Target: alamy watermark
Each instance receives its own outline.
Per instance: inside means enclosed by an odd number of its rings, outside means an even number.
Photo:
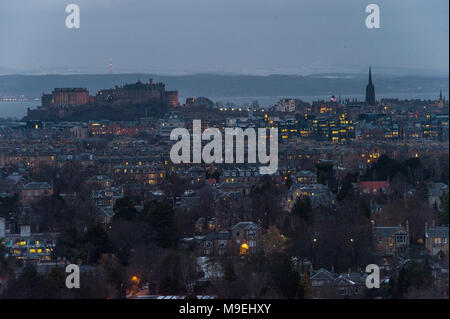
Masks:
[[[260,174],[274,174],[278,168],[278,128],[257,128],[259,129],[249,128],[243,129],[238,127],[234,128],[224,128],[225,136],[224,140],[225,146],[223,152],[223,143],[222,132],[217,128],[208,128],[201,132],[201,120],[193,120],[192,139],[192,161],[191,158],[191,137],[189,131],[185,128],[177,128],[173,129],[170,135],[170,140],[177,141],[172,147],[170,151],[170,158],[173,163],[201,163],[202,161],[207,164],[216,163],[245,163],[245,140],[247,140],[247,163],[257,163],[257,157],[260,164],[269,164],[266,166],[259,167]],[[210,141],[205,145],[202,149],[202,141]],[[267,143],[269,140],[269,153],[267,154],[268,147]]]
[[[80,29],[80,9],[79,5],[73,3],[66,5],[65,12],[70,14],[66,17],[65,24],[68,29]],[[380,9],[379,5],[375,4],[368,4],[365,9],[365,12],[370,14],[366,17],[365,24],[368,29],[380,29]]]
[[[70,14],[66,17],[65,24],[68,29],[76,29],[80,28],[80,9],[78,5],[76,4],[70,4],[66,6],[65,12]]]
[[[78,265],[74,264],[70,264],[66,266],[65,271],[65,272],[70,274],[66,277],[65,283],[67,288],[69,289],[76,288],[80,288],[80,270]]]
[[[368,6],[367,4],[365,11],[370,14],[366,17],[365,24],[368,29],[374,29],[372,28],[379,29],[380,27],[380,7],[376,4],[369,4]]]
[[[378,265],[374,264],[369,264],[366,268],[365,272],[370,274],[366,277],[365,283],[367,288],[369,289],[376,288],[380,288],[380,270]]]

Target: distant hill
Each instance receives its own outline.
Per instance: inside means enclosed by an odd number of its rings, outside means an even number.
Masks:
[[[320,95],[336,94],[349,95],[355,95],[364,94],[367,81],[367,75],[337,74],[324,74],[309,76],[287,75],[254,76],[238,75],[198,74],[190,75],[170,75],[165,76],[149,74],[117,74],[79,75],[8,75],[0,76],[0,95],[11,95],[24,94],[28,97],[39,97],[44,92],[51,92],[54,87],[79,87],[88,88],[92,96],[100,89],[110,88],[127,83],[134,83],[138,80],[145,82],[150,78],[165,83],[167,90],[178,90],[180,97],[194,96],[217,97],[285,96]],[[373,74],[376,93],[386,94],[391,93],[430,93],[434,92],[438,95],[440,90],[448,92],[449,82],[448,77],[440,76],[404,76],[398,77],[390,75],[380,75],[374,70]]]

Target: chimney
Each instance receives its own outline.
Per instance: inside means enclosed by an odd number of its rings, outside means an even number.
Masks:
[[[426,220],[425,225],[425,236],[427,234],[428,228],[428,223]]]
[[[432,227],[435,227],[435,220],[433,218],[432,223]]]
[[[152,85],[153,84],[153,80],[151,77],[149,80],[149,84]]]
[[[409,235],[409,222],[410,221],[406,220],[406,231]]]

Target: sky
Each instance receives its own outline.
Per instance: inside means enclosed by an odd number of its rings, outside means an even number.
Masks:
[[[0,0],[0,73],[107,73],[110,58],[113,65],[112,72],[142,72],[168,74],[202,73],[273,74],[305,74],[328,72],[367,72],[368,65],[415,70],[438,70],[448,72],[449,62],[449,0],[439,0],[262,0]],[[380,6],[381,29],[366,29],[365,22],[367,15],[365,8],[371,2]],[[80,29],[68,29],[65,25],[66,16],[65,9],[70,2],[80,6]]]

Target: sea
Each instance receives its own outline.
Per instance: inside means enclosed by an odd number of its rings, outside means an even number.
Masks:
[[[23,101],[17,102],[8,102],[0,101],[0,118],[7,119],[22,119],[27,113],[27,108],[31,108],[33,109],[40,105],[40,101],[36,101],[33,100],[24,102]]]

